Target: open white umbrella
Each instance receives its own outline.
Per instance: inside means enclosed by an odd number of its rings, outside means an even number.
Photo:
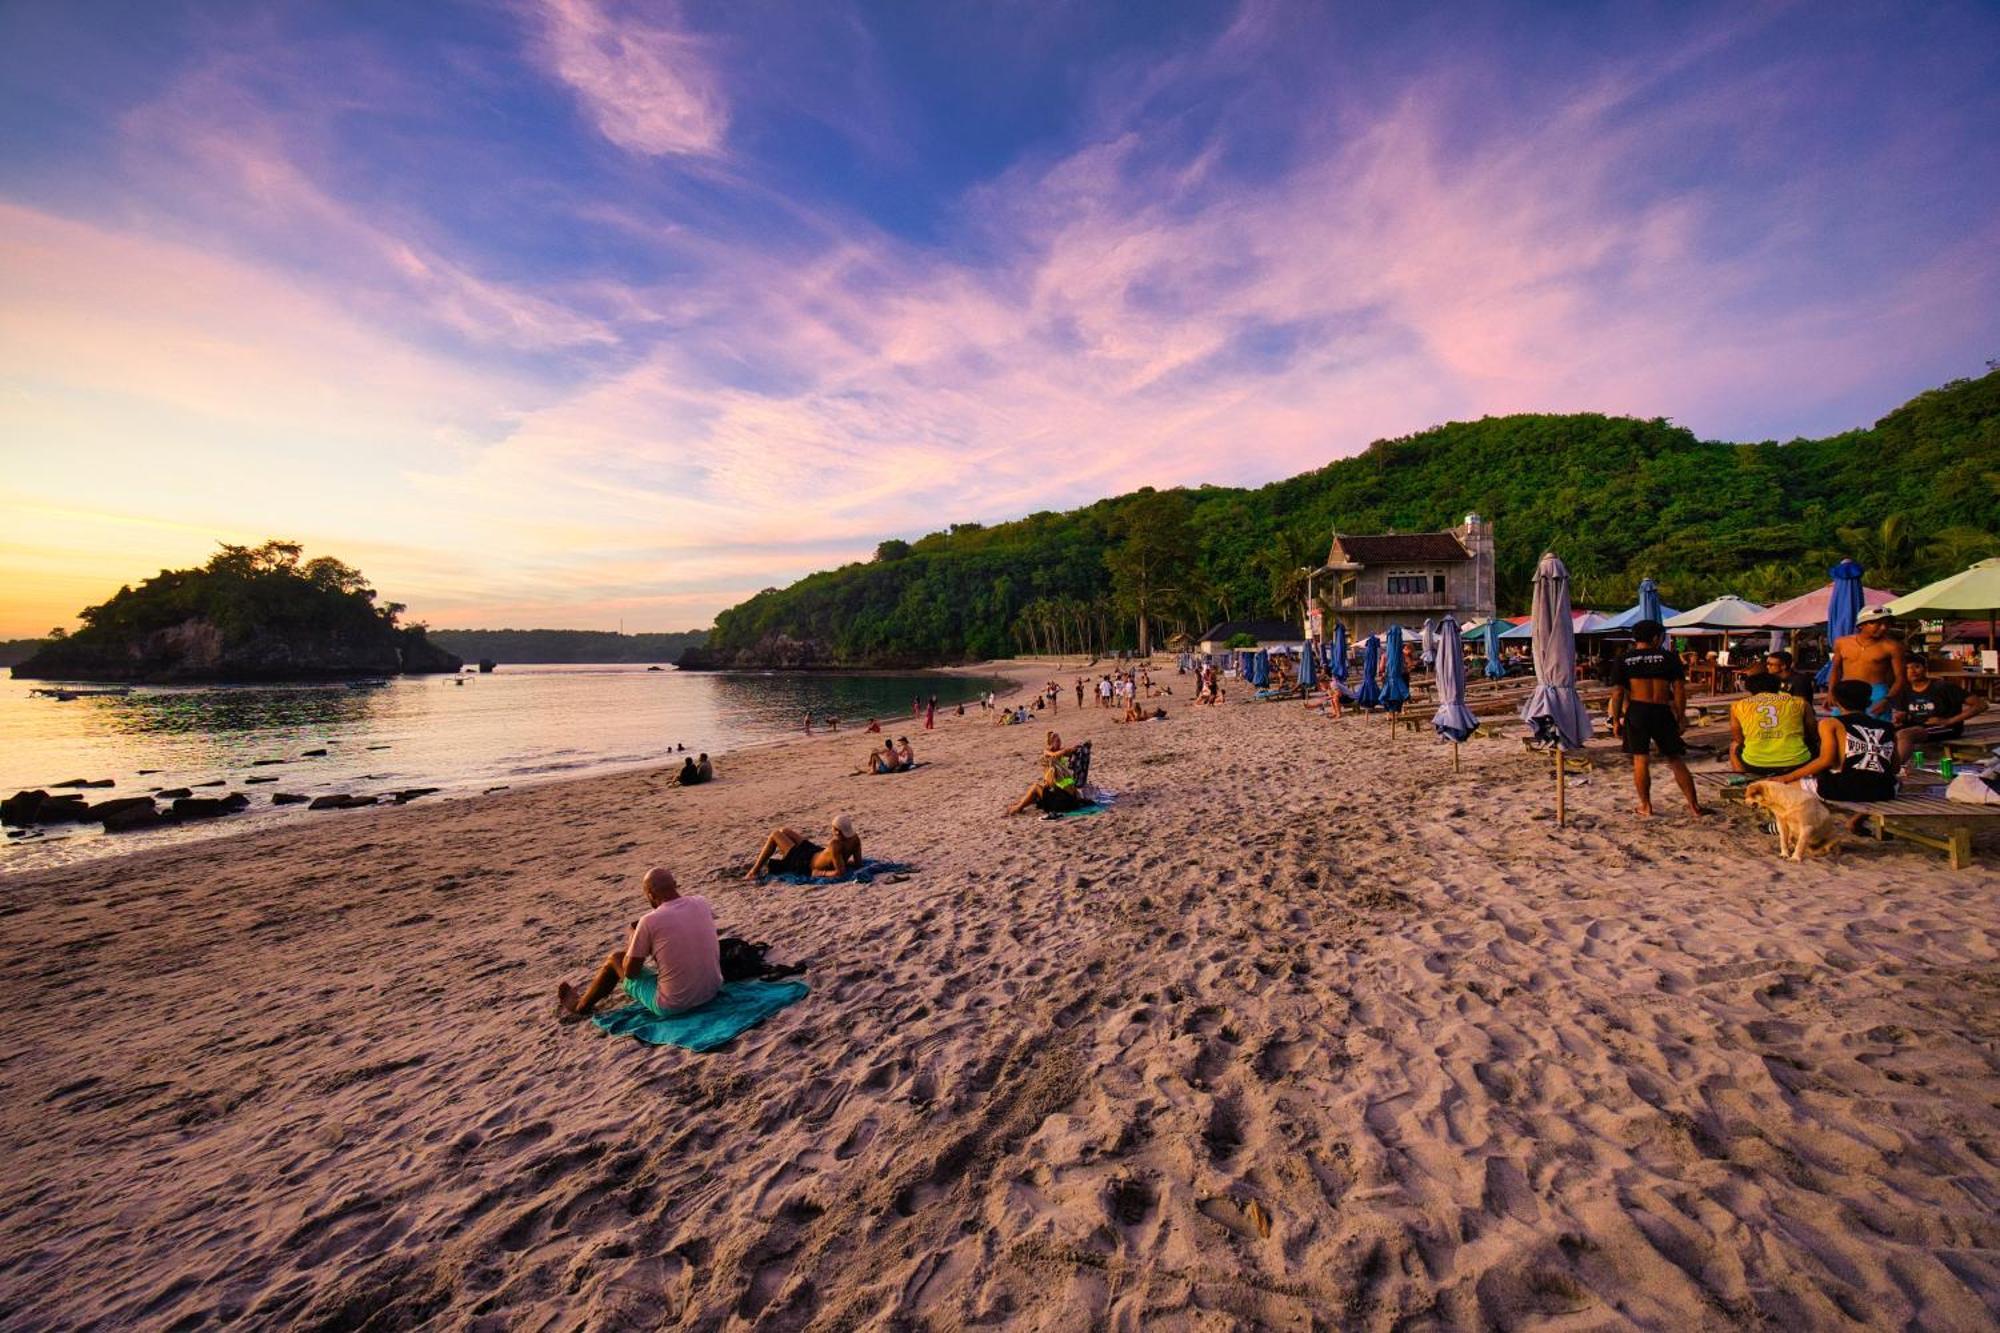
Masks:
[[[1978,562],[1958,573],[1897,598],[1886,604],[1891,614],[1900,617],[1949,612],[1986,612],[1989,648],[2000,648],[2000,627],[1995,624],[2000,618],[2000,558],[1990,558]]]

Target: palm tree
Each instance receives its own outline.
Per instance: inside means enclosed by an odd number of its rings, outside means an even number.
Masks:
[[[1842,528],[1840,533],[1854,559],[1861,564],[1870,580],[1891,587],[1907,587],[1916,569],[1920,554],[1920,544],[1903,513],[1891,513],[1874,528]]]

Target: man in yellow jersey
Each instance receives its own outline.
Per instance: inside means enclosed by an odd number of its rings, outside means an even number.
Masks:
[[[1750,695],[1732,704],[1730,763],[1735,772],[1754,778],[1777,777],[1807,764],[1813,758],[1806,739],[1816,725],[1810,702],[1784,690],[1784,683],[1776,676],[1762,671],[1749,677],[1745,683]]]

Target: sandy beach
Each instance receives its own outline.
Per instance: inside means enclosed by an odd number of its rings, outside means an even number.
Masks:
[[[1442,744],[1277,703],[1193,710],[1180,681],[1166,722],[1125,726],[1067,694],[1054,726],[1095,746],[1094,778],[1120,795],[1107,815],[1057,823],[1001,815],[1032,777],[1043,726],[998,729],[977,712],[912,736],[924,766],[893,778],[848,777],[871,740],[849,730],[724,760],[714,786],[675,790],[662,769],[429,806],[324,814],[323,822],[1,880],[0,1324],[8,1328],[730,1328],[1990,1328],[2000,1315],[2000,878],[1909,847],[1855,843],[1834,863],[1787,864],[1742,814],[1690,820],[1663,779],[1652,824],[1633,820],[1628,776],[1609,753],[1570,794],[1570,827],[1549,818],[1548,768],[1511,738],[1468,744],[1455,777]],[[552,992],[623,940],[654,862],[712,901],[722,926],[807,966],[812,995],[714,1054],[650,1047],[555,1022]],[[912,863],[905,879],[805,888],[741,882],[761,835],[780,821],[812,830],[851,811],[870,855]]]

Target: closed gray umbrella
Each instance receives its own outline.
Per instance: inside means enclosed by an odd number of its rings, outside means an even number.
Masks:
[[[1567,568],[1552,551],[1543,555],[1534,576],[1531,618],[1534,667],[1537,683],[1521,715],[1529,724],[1537,740],[1556,742],[1561,749],[1580,749],[1593,733],[1592,721],[1575,685],[1576,655]]]
[[[1455,618],[1448,615],[1440,623],[1437,634],[1435,670],[1440,706],[1434,716],[1433,725],[1441,736],[1456,743],[1464,740],[1478,728],[1478,722],[1465,703],[1464,666],[1459,628]]]

